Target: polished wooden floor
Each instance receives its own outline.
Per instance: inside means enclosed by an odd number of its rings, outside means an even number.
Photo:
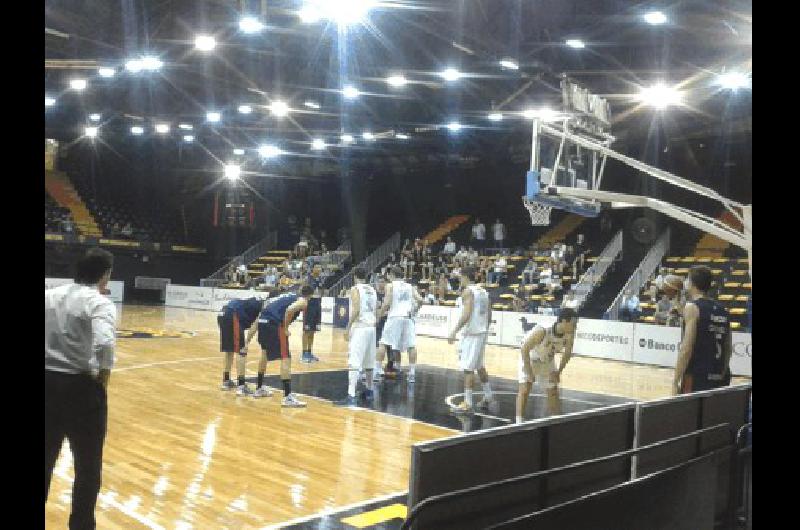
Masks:
[[[155,338],[120,338],[109,390],[109,420],[104,459],[103,484],[96,512],[98,528],[205,529],[228,528],[233,529],[262,528],[407,489],[411,444],[421,441],[456,435],[456,431],[375,411],[335,408],[327,401],[308,399],[307,409],[281,409],[279,393],[261,400],[246,399],[218,390],[222,367],[214,313],[161,307],[125,306],[120,308],[119,329],[155,334]],[[586,358],[573,358],[562,378],[564,388],[643,399],[669,395],[671,370]],[[47,528],[67,528],[73,470],[67,443],[55,471],[45,515]],[[295,363],[294,372],[340,370],[346,366],[346,344],[341,331],[325,326],[316,338],[314,351],[322,361],[312,366]],[[438,339],[418,337],[419,363],[456,368],[455,348]],[[514,379],[517,372],[517,352],[511,348],[488,346],[487,367],[491,375]],[[300,327],[295,323],[290,339],[290,351],[300,351]],[[247,368],[252,374],[258,358],[254,354]],[[277,374],[277,363],[272,363],[267,373]]]

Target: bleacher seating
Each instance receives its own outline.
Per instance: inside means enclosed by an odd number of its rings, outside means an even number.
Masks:
[[[45,188],[48,195],[60,206],[68,210],[71,218],[74,222],[76,230],[79,234],[96,237],[101,236],[100,228],[97,224],[95,219],[90,212],[66,175],[57,171],[45,170]]]
[[[661,262],[665,274],[676,274],[685,278],[688,274],[691,266],[698,264],[709,266],[714,276],[714,285],[709,295],[721,302],[729,310],[732,330],[744,330],[747,326],[747,303],[752,291],[752,283],[749,275],[747,258],[736,258],[684,256],[671,256],[666,258]],[[639,320],[650,323],[655,322],[656,300],[652,300],[650,293],[655,279],[651,279],[643,288],[639,295],[641,312]]]

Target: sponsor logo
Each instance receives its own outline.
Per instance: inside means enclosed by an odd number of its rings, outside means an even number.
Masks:
[[[675,352],[678,348],[678,344],[674,343],[668,343],[660,342],[650,339],[640,338],[639,343],[639,347],[658,351],[664,351]]]
[[[738,342],[733,342],[733,355],[740,357],[745,357],[752,358],[752,343]]]
[[[627,345],[631,341],[629,337],[599,333],[584,332],[575,334],[577,339],[595,342],[610,343],[622,345]]]

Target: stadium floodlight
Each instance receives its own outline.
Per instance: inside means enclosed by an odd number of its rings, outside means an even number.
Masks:
[[[311,149],[314,150],[324,150],[326,147],[324,140],[320,139],[314,139],[312,142]]]
[[[179,123],[179,128],[183,130],[193,130],[193,125],[191,124],[181,123],[180,125]]]
[[[214,50],[216,46],[216,41],[213,36],[207,35],[199,35],[195,37],[194,45],[197,50],[205,52]]]
[[[462,129],[462,125],[459,122],[455,121],[450,121],[446,126],[450,132],[458,132]]]
[[[566,41],[566,45],[572,48],[577,49],[581,49],[585,47],[585,43],[582,40],[578,39],[570,39]]]
[[[354,87],[355,86],[349,85],[345,85],[342,91],[343,96],[347,99],[353,99],[357,98],[360,94],[359,90]]]
[[[87,88],[87,81],[84,79],[72,79],[69,83],[70,87],[74,90],[81,91]]]
[[[235,148],[233,151],[234,154],[240,156],[245,154],[245,150],[240,148]]]
[[[503,114],[498,112],[493,112],[488,115],[488,119],[495,122],[502,121],[503,117]]]
[[[449,67],[440,73],[440,76],[447,81],[451,82],[456,81],[462,77],[462,73],[455,68]]]
[[[723,88],[734,91],[740,88],[747,88],[751,86],[751,79],[747,74],[736,71],[731,71],[719,75],[716,79],[716,83]]]
[[[52,97],[45,97],[45,106],[48,107],[54,106],[56,102],[56,99]]]
[[[84,131],[84,135],[88,138],[93,138],[97,137],[98,133],[98,127],[90,126],[91,127],[86,127]]]
[[[140,126],[133,126],[130,128],[130,132],[134,135],[142,135],[144,132],[144,128]]]
[[[370,132],[365,132],[362,134],[362,138],[369,141],[374,141],[375,139],[375,135]]]
[[[165,134],[169,133],[170,129],[170,128],[169,124],[164,123],[160,123],[155,125],[155,131],[160,134]]]
[[[249,105],[240,105],[238,108],[238,112],[242,114],[250,114],[252,111],[252,107]]]
[[[304,106],[314,109],[320,109],[320,106],[317,102],[309,100],[304,102]]]
[[[100,121],[101,117],[101,114],[98,113],[94,113],[89,115],[89,120],[95,122]]]
[[[194,135],[184,135],[183,137],[183,141],[188,143],[192,143],[193,142],[195,138]]]
[[[285,102],[277,100],[271,103],[270,108],[271,114],[277,117],[282,117],[286,116],[289,112],[289,106]]]
[[[510,70],[517,70],[520,68],[519,67],[518,63],[510,59],[504,59],[499,61],[500,66],[505,69]]]
[[[348,134],[343,134],[341,137],[341,141],[346,144],[352,143],[354,142],[354,138],[352,135]]]
[[[642,89],[639,95],[639,100],[648,105],[660,110],[667,108],[668,106],[680,103],[681,99],[681,94],[674,87],[669,87],[662,83],[658,83],[655,85]]]
[[[392,75],[387,78],[387,82],[390,86],[397,87],[401,87],[406,85],[408,81],[403,75]]]
[[[144,70],[151,71],[157,71],[163,66],[163,62],[155,56],[146,56],[141,59],[141,65]]]
[[[239,27],[242,32],[248,34],[252,34],[260,32],[264,29],[264,24],[262,23],[256,18],[252,16],[245,16],[240,19],[239,23]]]
[[[114,68],[108,67],[102,67],[98,69],[98,73],[101,77],[105,78],[109,78],[114,77],[114,76],[116,72]]]
[[[394,136],[398,139],[403,140],[408,140],[409,138],[409,136],[405,134],[401,133],[398,133]]]
[[[223,169],[224,169],[224,174],[225,178],[233,181],[239,179],[241,172],[241,167],[236,164],[226,164]]]
[[[329,20],[335,22],[341,26],[352,25],[364,21],[367,17],[369,10],[376,5],[376,0],[307,0],[298,13],[302,22],[307,23],[315,23],[323,19]]]
[[[654,25],[658,25],[663,24],[667,21],[667,17],[663,12],[659,11],[652,11],[647,13],[643,16],[644,20],[649,24]]]
[[[207,112],[206,117],[207,121],[211,123],[218,123],[221,119],[221,112],[212,111],[211,112]]]
[[[271,144],[265,144],[258,147],[258,154],[263,158],[273,158],[278,156],[284,152],[276,146]]]

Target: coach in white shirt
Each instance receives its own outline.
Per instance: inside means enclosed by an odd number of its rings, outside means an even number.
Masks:
[[[102,479],[102,455],[107,423],[107,399],[106,390],[114,360],[116,309],[113,303],[103,295],[110,277],[114,257],[104,249],[92,248],[77,262],[75,283],[45,290],[45,504],[47,499],[52,472],[64,439],[68,439],[74,462],[75,474],[72,495],[72,510],[69,520],[69,529],[95,529],[94,510]]]
[[[444,244],[443,254],[454,255],[456,252],[456,245],[452,238],[453,237],[448,236],[448,239],[445,245]]]
[[[493,237],[497,248],[504,248],[503,246],[506,235],[506,230],[504,224],[498,218],[493,226]]]
[[[484,224],[479,220],[481,219],[476,219],[476,221],[472,228],[472,238],[474,242],[474,246],[478,249],[482,251],[485,249],[486,245],[485,243],[486,239],[486,228]]]

